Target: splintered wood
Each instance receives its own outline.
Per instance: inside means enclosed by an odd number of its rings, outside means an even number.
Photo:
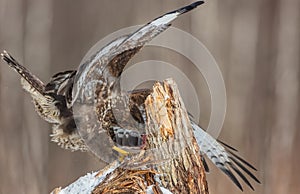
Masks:
[[[118,168],[106,177],[93,192],[94,194],[103,193],[146,193],[147,186],[154,185],[151,193],[162,193],[158,185],[169,190],[173,193],[202,194],[208,194],[208,190],[204,168],[202,164],[198,145],[193,135],[193,130],[187,113],[175,82],[171,79],[167,79],[163,85],[156,83],[153,88],[153,92],[146,99],[145,104],[147,115],[147,122],[146,131],[147,135],[145,151],[140,153],[139,155],[124,163]],[[131,168],[132,164],[138,165],[142,169],[146,167],[148,168],[152,165],[152,170],[135,170]],[[161,180],[155,179],[154,176]]]
[[[118,193],[152,193],[156,194],[165,193],[208,194],[208,189],[205,175],[205,171],[202,163],[198,145],[194,137],[192,127],[187,113],[175,82],[171,79],[167,79],[163,84],[157,83],[153,86],[153,91],[146,99],[145,104],[147,115],[146,138],[146,145],[140,153],[121,163],[117,162],[111,163],[107,168],[100,171],[94,178],[101,178],[100,182],[90,190],[93,194]],[[55,193],[60,193],[60,187]],[[78,187],[82,190],[82,186]],[[61,192],[65,194],[69,192]]]
[[[151,185],[155,183],[154,179],[153,179],[155,172],[150,170],[134,170],[119,168],[117,168],[117,169],[107,176],[97,187],[92,193],[93,194],[98,194],[125,193],[133,193],[142,194],[146,193],[147,187],[147,186]]]
[[[153,89],[153,93],[147,97],[145,104],[146,106],[147,118],[147,128],[146,130],[149,135],[147,135],[147,149],[154,150],[156,149],[160,151],[154,152],[153,157],[169,159],[167,161],[157,166],[156,170],[160,177],[162,186],[174,193],[187,193],[208,194],[208,191],[204,168],[202,163],[198,145],[193,135],[193,130],[191,125],[185,108],[177,87],[175,83],[172,79],[165,80],[163,87],[160,83],[156,83]]]

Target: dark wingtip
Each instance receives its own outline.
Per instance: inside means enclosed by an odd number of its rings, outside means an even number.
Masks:
[[[258,170],[252,165],[244,159],[241,157],[234,153],[229,150],[227,150],[230,154],[246,165],[252,169],[256,171]]]
[[[198,1],[196,2],[195,2],[178,10],[177,12],[181,13],[182,14],[188,12],[192,10],[198,6],[204,3],[204,1]]]
[[[226,147],[234,151],[238,152],[238,150],[224,142],[220,140],[217,140],[217,141]]]
[[[243,188],[238,180],[232,172],[227,168],[223,166],[222,166],[218,168],[220,168],[234,183],[242,192],[243,190]]]
[[[245,172],[254,180],[258,183],[260,184],[261,183],[256,176],[255,176],[244,166],[237,160],[233,157],[230,157],[231,160],[239,167]]]
[[[190,11],[194,9],[198,6],[204,3],[204,1],[197,1],[189,5],[183,7],[174,11],[172,11],[166,14],[168,14],[176,13],[183,14]]]
[[[244,159],[233,152],[230,150],[236,151],[234,152],[238,152],[238,150],[222,141],[218,140],[216,140],[227,148],[229,148],[225,150],[228,152],[236,158],[245,164],[252,169],[256,171],[258,170],[252,165]]]
[[[232,163],[229,164],[231,168],[235,171],[246,184],[254,191],[254,189],[250,182],[248,180],[238,168]]]
[[[3,50],[1,53],[1,59],[8,63],[10,63],[11,59],[10,60],[11,57],[6,50]]]
[[[16,60],[5,50],[3,50],[1,54],[1,59],[5,61],[7,64],[11,66],[12,64],[16,63]]]

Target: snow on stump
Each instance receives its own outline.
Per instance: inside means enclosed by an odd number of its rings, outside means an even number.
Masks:
[[[181,193],[208,194],[208,188],[206,180],[205,171],[201,159],[199,148],[193,134],[193,130],[187,113],[176,84],[172,79],[166,79],[163,84],[157,83],[153,86],[153,92],[146,98],[145,105],[147,114],[146,139],[145,151],[141,151],[137,156],[133,156],[130,160],[118,161],[112,163],[97,173],[87,174],[65,188],[57,188],[51,193],[56,194],[84,193],[88,194],[125,193]]]

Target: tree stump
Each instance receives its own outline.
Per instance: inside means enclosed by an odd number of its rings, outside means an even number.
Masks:
[[[164,80],[163,87],[160,83],[156,83],[153,88],[153,93],[149,96],[145,102],[148,122],[147,123],[147,132],[150,134],[157,134],[157,136],[153,135],[149,135],[147,138],[147,149],[164,148],[155,154],[171,156],[173,157],[167,162],[157,166],[157,173],[161,175],[161,184],[172,192],[175,193],[188,193],[207,194],[208,192],[205,171],[201,159],[199,148],[195,138],[194,139],[193,130],[188,115],[176,84],[172,79]],[[158,156],[158,158],[168,158],[163,156]]]
[[[146,143],[145,150],[138,155],[134,156],[130,160],[126,160],[118,164],[118,162],[110,164],[107,168],[100,171],[95,177],[102,177],[99,184],[93,188],[91,193],[95,194],[106,193],[148,193],[165,193],[164,188],[173,193],[184,193],[209,194],[206,180],[205,171],[201,159],[199,148],[195,138],[193,134],[193,130],[187,113],[175,82],[171,79],[167,79],[163,84],[156,83],[153,88],[153,92],[147,98],[145,104],[147,115],[146,138]],[[130,168],[132,164],[140,166],[140,168]],[[60,189],[56,189],[54,193],[60,193]]]

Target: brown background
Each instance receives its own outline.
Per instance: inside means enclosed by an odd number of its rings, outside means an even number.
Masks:
[[[262,185],[255,184],[256,193],[273,194],[287,193],[292,194],[300,193],[300,159],[299,155],[300,141],[299,93],[300,17],[300,0],[216,0],[209,1],[199,9],[177,20],[173,25],[190,33],[204,43],[214,56],[221,69],[226,85],[228,106],[225,123],[221,135],[221,139],[239,149],[241,155],[254,164],[259,170],[256,174],[261,181]],[[100,39],[112,32],[125,27],[145,23],[161,14],[191,2],[187,0],[58,0],[51,1],[39,0],[0,0],[0,48],[10,51],[15,57],[45,82],[56,72],[76,68],[89,48]],[[50,125],[40,119],[33,109],[29,96],[22,91],[17,75],[1,62],[0,71],[0,194],[13,193],[47,193],[57,186],[65,186],[80,176],[104,166],[88,153],[73,153],[61,149],[53,143],[49,143],[49,133]],[[210,193],[240,193],[227,177],[213,167],[211,172],[208,176]],[[185,59],[167,51],[144,49],[139,58],[151,58],[161,54],[160,59],[175,58],[185,63]],[[210,111],[210,107],[204,104],[200,123],[207,127]],[[247,187],[245,193],[253,193]],[[199,84],[203,83],[200,78]]]

